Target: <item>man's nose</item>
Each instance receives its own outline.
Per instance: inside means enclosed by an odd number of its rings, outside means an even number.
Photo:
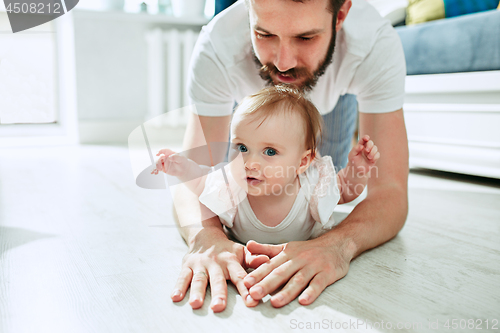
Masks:
[[[275,56],[275,60],[274,64],[277,69],[281,72],[285,72],[290,69],[297,67],[297,58],[294,49],[290,43],[282,41],[278,46],[277,51]]]

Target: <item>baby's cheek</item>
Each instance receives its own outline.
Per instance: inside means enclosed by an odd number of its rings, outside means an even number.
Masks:
[[[231,174],[238,185],[242,188],[247,188],[246,175],[245,169],[244,167],[243,160],[240,154],[240,156],[233,160],[229,165]]]
[[[290,178],[294,176],[295,170],[293,167],[278,165],[280,166],[275,166],[273,169],[273,175],[277,182],[283,182]]]
[[[230,169],[230,170],[232,174],[235,178],[235,179],[239,179],[245,177],[246,174],[244,168],[241,167],[236,165],[231,164]]]
[[[267,179],[273,179],[277,178],[279,169],[277,166],[266,164],[261,167],[261,172],[263,176]]]

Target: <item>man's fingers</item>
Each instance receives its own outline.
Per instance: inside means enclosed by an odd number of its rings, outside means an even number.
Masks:
[[[309,285],[302,293],[299,298],[299,303],[302,305],[308,305],[315,301],[316,299],[330,283],[328,283],[328,277],[326,272],[321,272],[314,276]]]
[[[266,267],[267,269],[268,264],[263,264],[260,268],[249,274],[249,276],[254,276],[257,280],[260,276],[261,281],[256,284],[249,289],[249,292],[252,298],[256,300],[260,300],[261,299],[271,292],[272,292],[288,281],[293,274],[297,272],[298,268],[294,267],[292,261],[287,261],[283,263],[280,263],[273,268],[272,272],[267,272],[266,275],[261,277],[258,271],[262,268]],[[280,257],[277,257],[270,261],[271,264],[276,259]]]
[[[192,278],[192,271],[190,268],[186,267],[182,269],[180,274],[178,278],[172,294],[171,298],[174,302],[178,302],[182,300],[186,294],[188,288]]]
[[[232,263],[234,264],[229,264],[227,268],[229,273],[230,279],[236,287],[244,302],[247,307],[252,307],[256,306],[259,302],[258,300],[253,300],[249,295],[248,289],[245,285],[243,281],[244,278],[247,274],[243,267],[236,263]]]
[[[305,289],[311,280],[315,276],[312,272],[302,269],[295,273],[282,290],[271,298],[271,303],[273,307],[281,307],[289,303],[297,297],[301,291]]]
[[[204,299],[208,282],[208,276],[204,268],[200,268],[195,270],[194,268],[191,283],[191,288],[189,300],[189,303],[194,310],[202,307]]]
[[[248,258],[248,262],[246,262],[246,267],[256,269],[262,265],[263,264],[270,261],[269,257],[265,255],[252,255]]]
[[[263,279],[272,271],[287,261],[286,256],[282,255],[283,256],[278,255],[273,258],[269,261],[262,264],[260,266],[245,277],[244,281],[246,288],[250,288],[257,283]]]
[[[245,246],[244,251],[244,256],[245,254],[244,261],[245,267],[250,268],[256,269],[257,268],[262,264],[268,261],[269,261],[269,257],[266,255],[253,255]]]
[[[226,279],[222,270],[220,266],[214,264],[209,270],[209,278],[210,282],[211,294],[212,298],[210,308],[215,312],[220,312],[224,310],[226,306],[227,300],[227,286]]]
[[[252,240],[251,240],[247,242],[246,247],[253,255],[262,254],[262,255],[266,255],[270,258],[272,258],[276,256],[284,249],[286,244],[273,245],[267,244],[261,244],[256,242]]]

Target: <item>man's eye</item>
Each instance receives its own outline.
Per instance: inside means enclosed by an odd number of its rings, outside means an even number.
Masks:
[[[271,148],[267,148],[264,152],[264,154],[266,154],[268,156],[273,156],[277,154],[277,151],[275,149]]]
[[[241,152],[247,152],[247,147],[241,144],[239,145],[237,145],[237,150],[239,150]]]
[[[298,37],[302,40],[305,41],[309,41],[313,39],[313,37]]]
[[[257,38],[259,39],[263,39],[272,37],[272,35],[266,34],[257,33]]]

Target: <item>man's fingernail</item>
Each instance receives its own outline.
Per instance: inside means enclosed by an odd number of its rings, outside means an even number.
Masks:
[[[248,284],[253,285],[254,285],[256,281],[255,278],[250,276],[251,277],[247,276],[245,279]]]
[[[181,295],[181,291],[180,290],[176,290],[172,293],[172,297],[176,297]]]
[[[310,295],[308,294],[304,294],[300,297],[300,301],[301,300],[305,302],[309,302],[310,298]]]
[[[202,299],[200,297],[196,296],[194,297],[192,297],[194,298],[190,300],[190,303],[196,304],[198,303],[202,303]]]
[[[263,293],[263,288],[260,286],[256,286],[252,288],[254,293],[256,293],[258,295],[262,295]]]
[[[284,296],[281,294],[277,294],[274,298],[278,303],[282,303],[284,300]]]
[[[223,300],[220,298],[216,298],[214,302],[213,301],[213,306],[223,305],[221,304],[223,304]]]
[[[247,295],[246,300],[247,304],[248,303],[254,302],[254,299],[249,295]]]

